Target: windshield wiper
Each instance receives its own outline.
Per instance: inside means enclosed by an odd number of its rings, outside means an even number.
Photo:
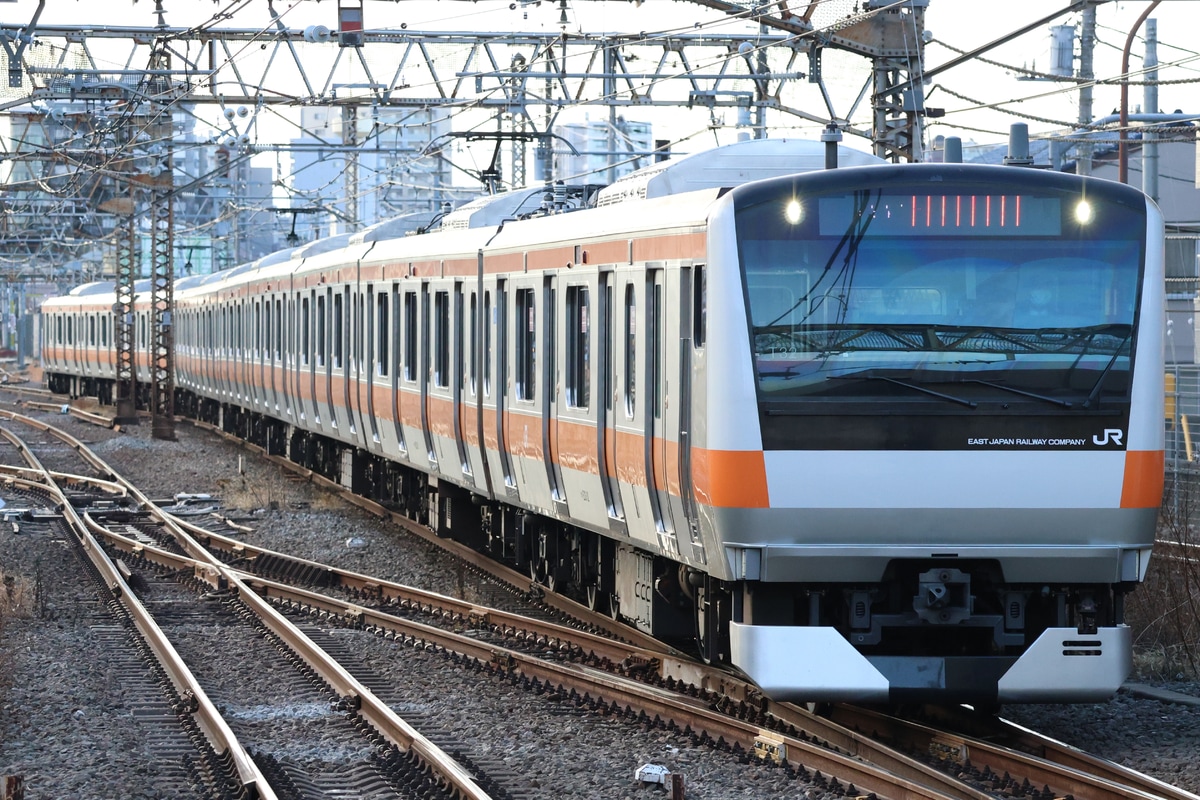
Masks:
[[[1082,404],[1082,408],[1090,408],[1093,402],[1098,398],[1103,384],[1122,351],[1129,341],[1131,336],[1131,333],[1126,333],[1121,342],[1116,348],[1089,393],[1087,398]]]
[[[852,374],[850,375],[842,375],[828,376],[826,380],[840,380],[851,379],[884,381],[910,389],[973,409],[977,408],[977,403],[969,400],[929,389],[922,386],[895,378],[884,376],[868,374]]]
[[[830,353],[871,350],[1006,353],[1077,353],[1082,357],[1098,342],[1117,341],[1116,349],[1120,349],[1128,339],[1131,326],[1123,324],[1107,324],[1076,328],[1045,328],[1033,329],[915,323],[843,323],[811,325],[773,324],[753,327],[755,337],[776,336],[797,349]],[[758,343],[759,350],[771,349]]]
[[[1070,408],[1074,406],[1072,402],[1028,391],[1019,389],[988,381],[976,379],[970,379],[964,382],[980,384],[986,386],[1019,395],[1039,400],[1058,405],[1065,408]]]

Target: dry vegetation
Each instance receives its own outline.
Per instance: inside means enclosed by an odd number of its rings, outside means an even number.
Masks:
[[[271,468],[252,473],[244,472],[233,478],[217,480],[218,499],[223,509],[233,512],[253,512],[286,508],[310,508],[314,510],[332,510],[345,507],[345,502],[332,492],[307,482],[297,482],[289,479],[287,473]]]
[[[1200,558],[1190,554],[1200,546],[1192,516],[1200,512],[1200,488],[1196,483],[1196,475],[1189,472],[1175,478],[1169,473],[1159,526],[1158,539],[1160,543],[1151,562],[1145,583],[1134,592],[1127,604],[1127,620],[1135,632],[1135,669],[1144,678],[1164,680],[1195,680],[1200,673]]]

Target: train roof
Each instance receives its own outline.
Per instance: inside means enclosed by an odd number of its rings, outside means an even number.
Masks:
[[[266,267],[278,263],[289,261],[292,257],[299,247],[291,247],[276,251],[260,258],[256,263],[258,267]]]
[[[541,206],[544,189],[540,187],[519,189],[495,195],[482,196],[466,203],[442,218],[439,230],[458,230],[481,227],[493,227],[508,219],[512,219],[523,213],[531,213]]]
[[[290,257],[292,261],[303,260],[346,247],[356,234],[352,233],[343,233],[319,239],[294,249]]]
[[[181,291],[202,284],[208,276],[207,274],[188,275],[175,280],[173,287],[174,291]]]
[[[649,199],[709,188],[727,188],[762,179],[825,169],[825,143],[810,140],[788,139],[752,139],[699,152],[677,159],[661,162],[626,175],[599,192],[596,205],[601,207],[638,199]],[[888,163],[874,155],[838,145],[838,165],[843,167]]]
[[[74,297],[79,297],[110,293],[115,292],[115,284],[110,281],[102,281],[85,284],[72,288],[68,295]]]
[[[436,216],[435,212],[428,211],[405,214],[382,221],[368,227],[358,233],[352,242],[357,243],[366,243],[407,236],[432,223]]]

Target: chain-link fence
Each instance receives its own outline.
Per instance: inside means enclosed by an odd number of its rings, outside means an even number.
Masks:
[[[1200,364],[1170,364],[1166,372],[1166,407],[1165,411],[1166,439],[1166,459],[1167,483],[1174,488],[1179,488],[1175,482],[1184,475],[1195,477],[1200,470]]]

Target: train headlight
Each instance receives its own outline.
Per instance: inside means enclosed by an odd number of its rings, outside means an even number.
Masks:
[[[798,200],[792,199],[787,204],[785,208],[785,217],[788,222],[793,225],[797,224],[801,221],[803,214],[803,210],[801,205]]]
[[[1080,200],[1076,206],[1074,212],[1076,220],[1082,224],[1087,224],[1091,222],[1093,218],[1093,210],[1089,202],[1085,200]]]

